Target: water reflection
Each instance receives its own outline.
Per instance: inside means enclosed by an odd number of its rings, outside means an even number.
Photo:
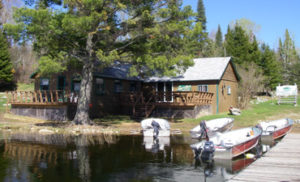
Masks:
[[[5,140],[0,141],[0,181],[8,182],[13,181],[44,181],[48,182],[59,181],[93,181],[161,181],[223,181],[250,164],[254,159],[239,158],[232,161],[214,161],[211,163],[204,163],[196,159],[195,161],[193,152],[190,148],[191,141],[189,137],[180,136],[164,137],[160,137],[155,141],[153,137],[147,138],[140,136],[128,136],[100,135],[94,136],[82,135],[74,137],[59,135],[34,136],[21,134],[11,135],[5,135]]]
[[[170,137],[157,137],[155,138],[151,136],[144,136],[143,139],[143,144],[145,145],[145,149],[148,151],[150,151],[154,153],[157,153],[159,151],[164,151],[166,146],[167,147],[170,146]]]

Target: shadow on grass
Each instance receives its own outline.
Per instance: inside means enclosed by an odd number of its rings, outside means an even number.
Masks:
[[[97,118],[93,120],[93,121],[95,125],[109,127],[107,126],[115,125],[123,123],[135,123],[140,122],[135,120],[134,120],[129,117],[131,116],[119,115],[109,115],[101,118]]]

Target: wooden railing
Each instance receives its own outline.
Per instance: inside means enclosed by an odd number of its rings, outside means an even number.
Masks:
[[[192,91],[174,91],[172,92],[153,92],[149,93],[137,92],[123,93],[119,96],[121,96],[121,102],[127,104],[127,103],[135,105],[138,104],[152,104],[154,103],[158,105],[160,104],[181,105],[201,105],[210,104],[212,103],[213,93],[206,92]]]
[[[49,90],[45,91],[18,91],[6,92],[7,99],[7,103],[10,104],[17,104],[36,105],[51,105],[56,104],[73,103],[77,103],[78,98],[78,94],[74,92],[58,90]]]
[[[188,104],[197,105],[201,105],[210,104],[212,103],[213,93],[206,92],[192,91],[178,91],[174,92],[156,92],[156,101],[154,102],[168,102],[172,103],[176,105],[190,105]]]

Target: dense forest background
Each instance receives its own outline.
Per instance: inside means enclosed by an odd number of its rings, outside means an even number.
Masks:
[[[191,26],[193,34],[187,43],[185,43],[185,50],[196,58],[199,57],[208,57],[231,56],[239,72],[242,79],[241,85],[241,89],[246,89],[250,94],[258,92],[264,92],[273,90],[279,84],[300,84],[300,57],[292,37],[288,29],[286,29],[285,34],[278,38],[278,48],[273,49],[261,40],[256,40],[256,35],[261,27],[250,20],[246,19],[233,20],[228,26],[227,30],[221,30],[220,26],[216,27],[218,32],[207,32],[206,21],[210,18],[205,16],[205,7],[202,0],[198,0],[198,6],[192,17],[196,26]],[[25,6],[26,1],[16,0],[1,0],[0,4],[0,86],[1,90],[8,88],[7,85],[13,85],[14,82],[28,83],[32,82],[29,77],[38,67],[41,56],[35,50],[30,41],[16,41],[7,33],[7,29],[4,29],[4,24],[16,24],[13,17],[14,7],[20,8]],[[178,1],[178,7],[182,4]]]

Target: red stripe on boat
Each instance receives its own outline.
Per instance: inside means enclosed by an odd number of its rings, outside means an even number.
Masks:
[[[243,153],[244,153],[252,148],[257,144],[259,137],[259,136],[256,137],[250,140],[235,146],[232,149],[232,153],[233,157],[235,157]]]
[[[273,139],[276,139],[284,135],[291,129],[292,125],[290,125],[286,127],[276,131],[273,133]]]

